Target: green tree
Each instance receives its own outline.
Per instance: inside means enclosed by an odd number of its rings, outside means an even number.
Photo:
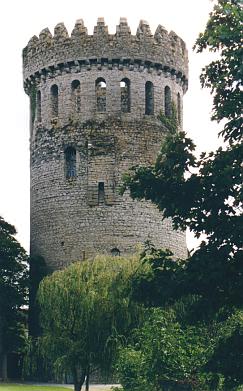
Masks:
[[[30,276],[29,299],[28,323],[30,335],[34,338],[39,336],[41,332],[39,322],[39,307],[36,298],[40,282],[46,276],[50,273],[43,257],[37,256],[33,256],[35,257],[30,257],[29,264],[30,262],[30,268],[29,272]]]
[[[219,0],[215,6],[204,33],[200,35],[195,48],[200,52],[206,48],[220,53],[220,59],[213,62],[205,68],[201,77],[203,86],[209,87],[214,95],[213,115],[212,120],[224,120],[224,126],[221,134],[225,142],[224,146],[209,154],[203,153],[198,160],[193,154],[195,144],[182,132],[170,132],[162,146],[161,151],[154,166],[150,167],[141,167],[125,177],[125,185],[130,188],[132,197],[149,199],[158,206],[163,213],[163,217],[171,217],[175,228],[185,229],[189,228],[198,237],[203,234],[207,237],[190,258],[188,264],[188,271],[191,276],[190,288],[193,293],[201,294],[211,300],[215,299],[219,306],[227,302],[236,305],[242,306],[242,286],[243,226],[242,204],[243,200],[243,166],[242,162],[243,150],[242,136],[243,137],[241,112],[243,104],[242,77],[242,25],[243,13],[242,6],[239,1]]]
[[[74,380],[75,391],[80,391],[84,382],[92,371],[99,368],[104,373],[110,369],[116,354],[116,349],[119,341],[129,335],[131,329],[137,325],[142,310],[130,300],[130,277],[137,265],[136,258],[129,260],[111,257],[113,258],[97,258],[93,261],[76,262],[62,271],[58,271],[47,277],[41,282],[38,295],[38,299],[41,311],[40,318],[43,334],[40,338],[40,348],[47,361],[52,362],[57,373],[71,373]],[[86,389],[88,389],[88,381],[86,381]]]
[[[149,311],[149,315],[142,327],[134,332],[134,340],[133,344],[122,349],[118,364],[118,368],[121,374],[121,383],[126,391],[131,391],[178,390],[182,391],[201,390],[206,391],[205,376],[202,372],[202,368],[207,362],[212,353],[212,344],[209,344],[209,336],[203,327],[188,326],[183,328],[177,320],[174,311],[170,309],[164,310],[157,308]]]
[[[226,335],[225,330],[227,329],[225,325],[221,326],[214,320],[208,324],[205,320],[205,316],[201,317],[202,305],[200,296],[193,294],[188,294],[185,289],[187,280],[186,261],[180,261],[175,259],[169,250],[157,250],[151,243],[147,243],[144,251],[141,255],[140,263],[132,277],[132,299],[145,305],[148,317],[142,326],[134,332],[129,345],[120,350],[120,355],[118,369],[121,381],[125,391],[161,390],[165,391],[174,390],[186,391],[199,390],[219,390],[223,379],[211,365],[212,356],[219,343]],[[228,321],[228,325],[233,322]]]
[[[225,390],[238,389],[238,385],[243,385],[243,311],[235,311],[235,313],[224,322],[222,324],[218,334],[214,350],[212,355],[206,364],[205,368],[208,372],[219,373],[223,374],[225,379]]]
[[[25,251],[14,237],[16,233],[15,228],[0,217],[0,378],[7,379],[7,357],[8,353],[18,350],[23,345],[24,337],[23,316],[24,318],[23,307],[27,302],[27,284],[28,280],[27,265],[28,258]]]
[[[186,262],[175,266],[171,265],[164,255],[159,258],[157,254],[150,262],[155,268],[148,274],[149,280],[146,275],[139,277],[137,292],[141,282],[151,287],[155,281],[165,281],[166,273],[172,286],[165,282],[166,290],[160,289],[160,303],[167,303],[186,296],[192,299],[189,313],[194,322],[206,321],[209,329],[217,321],[214,356],[208,363],[207,369],[224,375],[227,383],[226,389],[242,383],[242,356],[238,348],[233,350],[233,346],[242,346],[242,321],[235,322],[234,320],[239,311],[238,319],[242,319],[243,295],[243,283],[242,279],[243,269],[243,217],[242,213],[243,201],[243,142],[243,124],[242,111],[243,103],[242,68],[243,48],[242,30],[243,10],[242,2],[238,0],[217,0],[204,32],[200,35],[195,46],[198,52],[208,49],[219,54],[218,58],[203,69],[201,80],[202,86],[210,88],[213,95],[213,111],[212,120],[223,121],[223,126],[220,134],[224,142],[224,146],[208,154],[204,153],[197,159],[193,154],[195,147],[192,141],[182,132],[178,132],[171,127],[154,166],[138,168],[125,177],[125,186],[129,188],[133,198],[152,200],[162,212],[164,218],[171,217],[175,228],[184,230],[188,227],[198,238],[203,234],[205,238]],[[224,325],[231,321],[230,332],[226,333]],[[153,302],[155,293],[148,299]],[[227,356],[227,366],[224,360]]]

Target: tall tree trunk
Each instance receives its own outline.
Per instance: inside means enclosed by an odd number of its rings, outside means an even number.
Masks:
[[[0,381],[3,380],[3,352],[2,337],[2,330],[1,315],[0,318]]]
[[[3,379],[3,356],[0,348],[0,381],[4,380]]]
[[[79,370],[74,366],[72,371],[74,383],[74,391],[81,391],[83,383],[84,383],[85,379],[85,371],[81,371],[80,377],[78,374]]]
[[[0,380],[6,381],[8,379],[7,368],[7,355],[2,352],[0,352]]]
[[[86,382],[85,391],[89,391],[89,387],[90,373],[90,368],[88,365],[86,376]]]
[[[7,381],[8,377],[7,368],[7,354],[3,354],[2,367],[2,375],[3,381]]]
[[[5,352],[4,353],[3,340],[3,334],[1,324],[2,326],[2,319],[0,316],[0,380],[6,381],[7,379],[7,356]]]

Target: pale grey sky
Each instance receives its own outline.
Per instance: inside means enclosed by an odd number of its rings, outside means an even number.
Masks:
[[[211,0],[164,0],[136,1],[127,0],[119,1],[101,0],[85,1],[71,0],[67,1],[53,0],[43,0],[39,2],[35,0],[11,0],[1,3],[0,18],[0,44],[1,50],[0,73],[0,80],[1,92],[0,96],[1,112],[0,144],[1,148],[0,157],[0,181],[1,185],[0,198],[0,215],[15,226],[18,232],[18,239],[25,248],[29,250],[29,100],[22,87],[22,49],[33,35],[38,35],[43,28],[48,27],[53,32],[55,25],[60,22],[64,22],[70,33],[76,20],[82,18],[91,35],[98,16],[103,16],[109,27],[110,33],[114,33],[120,17],[126,17],[134,35],[140,19],[146,19],[149,23],[153,34],[158,24],[162,24],[167,30],[173,30],[185,40],[189,53],[189,89],[184,99],[184,129],[199,147],[200,150],[212,150],[218,145],[216,124],[210,122],[210,114],[212,106],[210,92],[200,89],[199,76],[202,66],[209,62],[209,56],[193,53],[191,49],[199,33],[203,31],[213,4]]]

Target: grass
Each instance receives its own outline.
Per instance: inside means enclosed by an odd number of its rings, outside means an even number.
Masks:
[[[61,387],[51,386],[36,386],[24,384],[2,383],[0,383],[0,391],[2,390],[3,391],[65,391],[69,390],[71,391],[73,389],[67,388],[65,386]],[[108,391],[106,388],[106,390],[102,388],[98,388],[97,391]],[[92,386],[90,387],[91,391],[92,391]]]
[[[2,384],[0,382],[0,390],[7,391],[50,391],[66,391],[69,389],[65,387],[46,386],[34,386],[23,384],[12,384],[8,383]]]

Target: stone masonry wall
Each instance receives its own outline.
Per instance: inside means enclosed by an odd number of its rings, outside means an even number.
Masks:
[[[35,125],[33,129],[37,129],[38,126],[51,127],[53,123],[51,96],[50,90],[53,85],[57,85],[59,93],[58,114],[57,122],[59,126],[65,126],[70,120],[79,121],[85,121],[93,119],[100,120],[106,119],[107,115],[120,118],[126,116],[126,120],[142,120],[145,116],[145,83],[150,80],[154,86],[154,113],[157,117],[162,109],[164,111],[164,90],[166,86],[170,86],[172,93],[172,99],[176,104],[178,92],[183,97],[183,87],[180,82],[170,77],[165,77],[154,72],[149,73],[146,69],[141,72],[137,70],[130,71],[126,69],[121,70],[117,69],[108,69],[103,66],[100,70],[94,69],[73,74],[66,74],[52,78],[48,78],[43,82],[36,85],[36,89],[41,92],[41,104],[42,120],[40,125],[37,116],[35,116]],[[96,104],[95,81],[100,77],[104,78],[107,82],[106,93],[106,109],[105,114],[97,111]],[[124,78],[130,79],[130,113],[121,113],[121,94],[120,81]],[[73,80],[80,80],[80,112],[76,113],[73,107],[71,85]],[[181,113],[184,108],[181,107]]]
[[[128,254],[136,251],[138,245],[149,239],[158,247],[170,247],[177,256],[186,257],[185,234],[173,231],[169,220],[162,221],[162,215],[150,202],[144,202],[132,201],[128,193],[121,197],[118,192],[122,174],[130,167],[138,163],[149,164],[154,160],[155,153],[159,148],[165,129],[148,121],[119,121],[110,119],[102,123],[89,122],[78,127],[67,126],[64,134],[63,127],[50,130],[44,129],[39,130],[38,148],[32,153],[31,186],[31,253],[44,256],[52,268],[62,267],[73,261],[103,253],[110,254],[113,248],[118,248],[122,255]],[[70,179],[65,179],[64,149],[70,145],[75,146],[77,150],[77,177]],[[98,205],[98,182],[104,182],[105,200],[104,204]]]
[[[111,254],[113,249],[118,249],[122,255],[133,253],[149,238],[157,247],[168,247],[179,257],[185,257],[187,253],[185,233],[173,231],[170,220],[162,220],[162,215],[155,206],[148,202],[133,201],[127,192],[122,197],[119,193],[122,175],[135,165],[148,165],[154,162],[162,141],[167,130],[157,118],[160,111],[164,111],[165,98],[164,93],[166,86],[170,88],[173,102],[177,103],[179,95],[181,117],[183,108],[182,98],[187,86],[187,58],[185,46],[182,40],[174,34],[169,34],[160,26],[153,37],[146,22],[140,22],[136,38],[132,37],[125,19],[121,20],[115,36],[110,37],[103,20],[99,19],[93,36],[87,36],[87,32],[81,21],[77,23],[71,37],[66,36],[65,29],[61,24],[56,28],[54,38],[46,31],[41,33],[39,41],[33,38],[24,51],[24,65],[25,89],[31,100],[31,133],[30,138],[31,160],[31,254],[43,255],[51,269],[61,268],[71,262],[104,253]],[[145,115],[145,85],[149,80],[153,85],[153,115]],[[76,151],[74,175],[67,177],[65,152],[69,147]],[[106,81],[106,89],[102,89],[102,102],[106,104],[104,112],[99,112],[97,105],[96,82],[98,78]],[[121,99],[124,89],[119,83],[124,79],[128,80],[130,92],[128,112],[122,112]],[[161,59],[167,63],[152,63],[152,58]],[[70,62],[61,62],[65,56],[69,56]],[[82,56],[89,53],[89,61]],[[79,87],[74,94],[73,89],[75,85]],[[57,95],[52,96],[52,91],[57,91]],[[169,68],[168,63],[173,64],[173,68]]]
[[[72,32],[71,37],[69,37],[67,30],[63,23],[59,23],[54,30],[54,37],[47,28],[41,31],[39,38],[33,36],[26,47],[23,51],[24,77],[26,81],[31,79],[31,76],[41,77],[45,77],[46,73],[60,73],[64,67],[70,67],[74,66],[78,71],[83,65],[88,67],[95,63],[99,64],[106,63],[109,65],[116,64],[133,66],[134,63],[156,69],[171,72],[184,80],[188,78],[188,56],[184,41],[173,32],[168,33],[160,24],[153,36],[147,21],[141,21],[139,25],[135,36],[131,35],[130,29],[125,18],[120,18],[120,23],[117,27],[115,35],[109,34],[103,18],[99,18],[93,35],[88,35],[82,20],[78,20]]]

